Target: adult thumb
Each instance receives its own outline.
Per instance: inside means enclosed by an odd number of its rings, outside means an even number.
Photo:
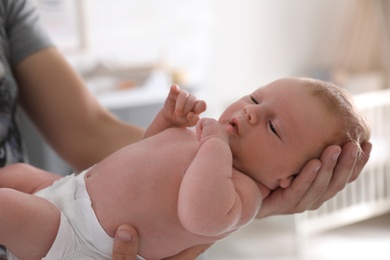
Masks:
[[[131,226],[126,224],[120,226],[117,230],[114,241],[112,256],[112,260],[135,260],[137,256],[139,241],[137,231]]]

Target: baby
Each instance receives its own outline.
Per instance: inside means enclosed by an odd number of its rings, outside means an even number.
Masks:
[[[369,127],[362,116],[353,105],[350,97],[341,89],[330,83],[304,78],[284,78],[271,83],[238,100],[227,108],[218,120],[204,118],[199,120],[199,116],[206,108],[206,104],[173,85],[164,106],[146,131],[143,141],[122,148],[91,168],[77,175],[71,175],[63,178],[25,164],[15,164],[0,170],[0,243],[7,247],[10,257],[34,259],[111,259],[113,237],[119,225],[127,223],[137,228],[140,240],[139,253],[140,259],[160,259],[177,254],[187,248],[220,240],[250,222],[256,215],[263,199],[276,189],[288,187],[296,175],[309,159],[319,157],[324,148],[332,144],[342,145],[351,140],[359,144],[369,139]],[[196,131],[186,128],[196,125]]]

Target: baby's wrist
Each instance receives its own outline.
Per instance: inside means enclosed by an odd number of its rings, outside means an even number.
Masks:
[[[228,145],[228,143],[223,136],[216,134],[214,135],[209,135],[201,139],[201,145],[207,142],[208,143],[214,142],[215,144],[219,144]]]

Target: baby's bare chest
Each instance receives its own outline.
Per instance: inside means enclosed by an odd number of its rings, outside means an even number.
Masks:
[[[121,217],[141,219],[144,218],[143,212],[147,212],[152,213],[151,216],[158,213],[160,217],[167,216],[167,218],[172,218],[171,212],[176,212],[177,202],[177,197],[182,179],[187,169],[195,156],[198,149],[199,143],[193,132],[182,130],[184,129],[169,129],[158,135],[146,139],[134,145],[129,146],[115,153],[101,162],[92,169],[94,172],[87,181],[87,185],[88,191],[95,206],[94,208],[98,215],[104,212],[121,211],[125,214]],[[133,209],[128,211],[123,211],[124,208]]]
[[[175,172],[182,174],[185,169],[190,165],[197,152],[199,147],[199,143],[193,132],[188,130],[178,129],[169,129],[155,136],[149,138],[139,143],[139,147],[134,147],[138,162],[144,162],[141,164],[146,173],[150,172],[155,175],[163,175],[165,178],[167,174],[170,175]],[[174,177],[174,173],[172,177]]]
[[[96,176],[92,175],[90,181],[97,180],[90,183],[89,188],[94,210],[99,220],[106,232],[113,236],[118,226],[124,223],[132,225],[136,227],[145,248],[159,248],[163,251],[177,250],[177,248],[186,247],[192,244],[194,240],[200,240],[205,243],[210,241],[202,241],[206,239],[190,233],[183,228],[177,216],[177,205],[180,186],[185,172],[193,160],[197,152],[199,143],[194,133],[177,129],[173,129],[146,139],[115,154],[109,159],[97,165],[99,171]],[[110,177],[108,171],[113,170]]]

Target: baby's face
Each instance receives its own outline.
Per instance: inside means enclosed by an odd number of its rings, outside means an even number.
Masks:
[[[233,166],[264,186],[271,190],[281,187],[287,187],[295,176],[309,159],[318,158],[325,146],[331,143],[337,133],[337,122],[326,110],[318,98],[311,95],[301,79],[283,79],[274,82],[233,103],[224,111],[219,120],[228,133],[230,145],[233,155]]]

